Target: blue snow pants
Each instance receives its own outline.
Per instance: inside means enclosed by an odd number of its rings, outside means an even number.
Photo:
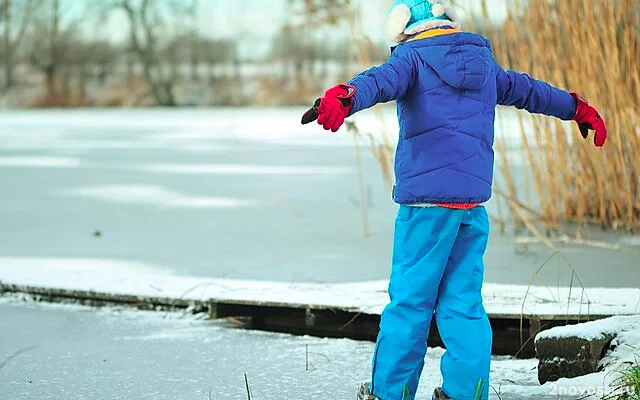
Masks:
[[[413,207],[401,205],[396,219],[395,228],[392,267],[389,286],[390,302],[382,313],[379,333],[373,358],[371,392],[382,400],[414,400],[427,349],[427,340],[433,315],[446,350],[441,360],[444,392],[455,400],[488,400],[492,337],[492,330],[482,303],[481,291],[484,273],[483,256],[487,245],[489,229],[488,215],[484,207],[480,206],[469,210],[457,210],[438,207]]]

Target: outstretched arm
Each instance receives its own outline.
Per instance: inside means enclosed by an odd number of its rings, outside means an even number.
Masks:
[[[416,74],[416,56],[413,49],[406,46],[399,46],[392,54],[389,60],[383,65],[369,69],[359,74],[346,84],[341,84],[333,87],[326,91],[323,97],[316,100],[315,105],[302,116],[302,123],[307,124],[316,119],[326,130],[337,131],[343,123],[345,118],[357,112],[371,107],[376,104],[398,99],[404,96],[414,83]]]
[[[575,120],[578,124],[582,136],[586,139],[588,135],[588,130],[595,130],[594,142],[597,147],[603,146],[607,137],[607,129],[604,121],[596,109],[589,105],[587,101],[576,93],[570,93],[552,86],[545,82],[534,79],[527,75],[511,71],[506,71],[496,64],[497,70],[497,101],[499,105],[514,106],[532,113],[542,114],[559,118],[563,120]]]
[[[537,80],[525,74],[518,73],[514,71],[506,71],[498,66],[497,77],[497,85],[498,105],[514,106],[520,109],[523,109],[531,113],[542,114],[559,118],[563,120],[572,120],[576,112],[576,103],[570,93],[552,86],[542,81]]]
[[[353,98],[353,104],[349,115],[371,107],[379,103],[383,103],[398,99],[404,96],[408,90],[412,87],[416,76],[416,66],[414,50],[408,46],[399,46],[394,51],[388,61],[383,65],[369,69],[359,74],[350,81],[348,83],[357,89]]]

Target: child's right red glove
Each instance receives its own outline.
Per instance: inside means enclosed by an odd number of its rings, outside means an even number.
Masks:
[[[595,130],[594,142],[596,147],[602,147],[607,139],[607,129],[604,121],[597,110],[593,107],[589,105],[586,99],[576,93],[571,93],[577,105],[576,112],[574,119],[578,124],[582,136],[586,139],[588,136],[588,130]]]
[[[330,130],[336,133],[351,110],[352,104],[352,99],[356,90],[354,86],[345,84],[341,84],[331,88],[325,92],[324,96],[316,101],[314,106],[303,115],[302,123],[305,124],[317,119],[318,124],[322,125],[325,130]]]

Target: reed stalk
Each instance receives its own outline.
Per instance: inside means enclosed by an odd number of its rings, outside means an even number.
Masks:
[[[623,228],[632,230],[640,225],[640,0],[550,0],[542,2],[514,2],[513,10],[504,23],[504,32],[493,31],[490,35],[497,60],[506,68],[522,71],[556,86],[581,93],[600,110],[609,128],[609,139],[604,149],[594,149],[591,136],[586,142],[582,140],[576,127],[569,129],[563,124],[536,116],[529,117],[534,132],[526,131],[521,120],[522,156],[532,168],[532,182],[538,202],[542,222],[555,224],[566,221],[596,223],[608,228]],[[514,181],[515,175],[508,170],[509,164],[503,161],[501,172],[508,188],[526,192],[527,185]],[[498,158],[507,160],[504,146],[496,146]]]

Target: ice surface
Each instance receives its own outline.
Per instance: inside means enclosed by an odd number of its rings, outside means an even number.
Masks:
[[[293,166],[279,165],[251,165],[229,164],[151,164],[139,166],[141,170],[163,173],[194,174],[226,174],[249,175],[312,175],[316,174],[325,175],[332,175],[345,174],[350,172],[353,168],[330,166],[315,166],[297,165]]]
[[[86,270],[88,274],[94,273],[104,273],[107,271],[120,271],[134,277],[140,277],[158,273],[167,275],[171,274],[171,270],[161,266],[148,264],[132,261],[119,260],[99,259],[65,258],[22,258],[0,257],[0,269],[6,268],[8,271],[12,266],[15,268],[30,268],[37,265],[44,270],[73,274],[79,273],[83,270]]]
[[[34,167],[39,168],[43,167],[54,168],[69,168],[78,167],[82,165],[81,161],[75,158],[47,156],[14,156],[10,157],[0,157],[0,167]]]
[[[284,206],[284,211],[251,215],[246,221],[237,215],[211,215],[200,209],[197,219],[217,221],[221,231],[200,229],[186,214],[189,208],[233,206],[264,183],[243,175],[244,183],[210,185],[216,189],[203,195],[195,189],[205,185],[191,176],[170,176],[174,173],[213,173],[209,162],[215,157],[213,171],[220,174],[255,174],[271,168],[270,173],[309,173],[312,153],[322,146],[325,153],[313,160],[336,169],[353,162],[353,135],[325,133],[318,125],[300,127],[301,108],[278,110],[241,109],[237,110],[134,110],[20,111],[0,114],[2,149],[6,167],[25,167],[24,175],[3,174],[8,192],[4,193],[4,254],[37,255],[43,257],[0,259],[0,282],[128,294],[204,299],[209,298],[311,304],[345,307],[378,314],[387,302],[386,280],[357,283],[329,284],[291,282],[302,273],[293,268],[277,274],[284,263],[298,266],[307,279],[337,275],[356,277],[386,276],[389,256],[375,251],[388,245],[392,214],[375,196],[371,212],[375,236],[367,242],[359,241],[358,210],[347,201],[337,202],[358,191],[351,181],[341,187],[293,187],[286,181],[273,186],[281,192],[260,193],[262,202],[274,197],[294,199],[285,203],[310,212],[303,218]],[[248,371],[258,399],[303,398],[352,398],[354,385],[367,377],[371,343],[294,338],[224,330],[190,321],[155,321],[155,314],[121,314],[57,311],[0,310],[4,338],[0,342],[0,358],[25,345],[41,344],[42,352],[26,354],[0,373],[0,399],[10,392],[9,398],[135,398],[206,399],[209,387],[214,387],[214,398],[244,398],[242,374]],[[630,314],[639,312],[640,288],[610,289],[533,286],[528,293],[525,285],[485,284],[484,297],[488,312],[507,314]],[[579,248],[565,250],[584,272],[583,279],[599,284],[634,282],[634,269],[618,268],[616,278],[609,271],[625,257],[635,267],[633,256]],[[497,359],[493,367],[494,382],[502,393],[519,393],[525,398],[543,399],[554,387],[539,387],[535,381],[535,362]],[[502,282],[526,281],[546,257],[545,251],[514,258],[512,245],[498,246],[494,237],[487,262],[488,274]],[[369,137],[395,145],[398,127],[391,109],[385,109],[383,121],[368,112],[353,118],[364,136],[357,142],[368,146]],[[506,144],[509,165],[527,164],[517,145],[522,140],[517,113],[499,110],[496,141]],[[124,207],[124,203],[182,208],[184,212],[156,226],[158,236],[135,223],[140,207]],[[194,271],[201,275],[224,276],[211,265],[226,263],[246,276],[258,269],[251,259],[260,258],[261,277],[282,278],[286,282],[265,282],[187,277]],[[266,242],[265,248],[244,247],[228,240],[227,230],[259,219],[269,230],[242,231],[245,241]],[[72,195],[118,204],[112,207],[77,209],[73,199],[47,197],[59,189],[80,189]],[[95,222],[114,231],[115,242],[77,240]],[[424,375],[427,389],[438,384],[437,350],[433,349]],[[602,384],[604,373],[557,383],[564,388]],[[300,351],[307,342],[311,346],[313,373],[300,373]],[[633,356],[628,347],[621,346],[609,356],[611,369]],[[176,275],[161,264],[170,259],[148,256],[163,252],[174,253],[174,267],[184,271]],[[142,165],[162,166],[169,174],[142,174],[137,169]],[[147,263],[102,259],[106,255],[114,258],[123,254],[152,260]],[[627,343],[638,343],[636,331],[624,331],[619,338]],[[113,227],[107,222],[123,215],[134,223]],[[377,165],[368,165],[369,182],[380,180]],[[188,247],[177,236],[187,237],[186,242],[201,242],[202,247]],[[524,119],[527,139],[537,134]],[[167,232],[178,225],[185,229],[173,237]],[[81,254],[84,258],[50,258],[59,255]],[[289,247],[284,257],[278,249],[284,242]],[[322,239],[337,236],[338,246]],[[308,226],[316,230],[317,236],[306,235]],[[271,229],[277,224],[292,224],[279,230]],[[364,265],[361,270],[353,269],[358,260]],[[197,262],[204,266],[185,271]],[[328,263],[313,263],[317,259],[332,260]],[[227,167],[245,161],[244,167]],[[199,251],[203,258],[189,258]],[[168,239],[173,245],[160,248]],[[320,220],[332,222],[321,227]]]
[[[45,110],[0,112],[0,157],[55,157],[78,160],[80,167],[59,168],[37,167],[0,166],[1,208],[4,229],[0,230],[0,255],[30,257],[73,256],[103,258],[126,258],[173,266],[184,275],[282,281],[347,282],[362,279],[378,280],[388,278],[394,213],[389,186],[382,180],[379,163],[370,149],[361,148],[361,164],[356,164],[353,135],[347,133],[331,134],[316,126],[300,126],[299,120],[302,109],[215,109],[81,110]],[[570,260],[572,268],[537,270],[553,251],[542,245],[514,245],[511,226],[500,234],[501,226],[494,224],[485,261],[487,282],[526,284],[535,273],[536,284],[569,285],[574,270],[586,287],[640,287],[636,254],[560,244],[563,256]],[[498,111],[498,143],[506,143],[510,173],[523,182],[530,177],[520,150],[509,141],[519,139],[517,113]],[[383,132],[382,126],[395,124],[393,109],[385,109],[382,123],[373,112],[362,113],[355,119],[362,131],[361,146],[369,145],[368,133]],[[486,204],[491,217],[503,219],[507,208],[498,197]],[[75,189],[88,189],[91,196],[54,194]],[[369,233],[365,235],[362,207],[366,199]],[[252,200],[253,207],[218,207]],[[397,133],[392,126],[387,131],[390,146]],[[160,166],[167,172],[143,170],[149,166]],[[104,233],[99,239],[90,234],[98,230]]]
[[[59,192],[60,195],[83,197],[118,203],[148,205],[168,207],[209,208],[228,208],[251,205],[251,201],[238,199],[214,197],[205,197],[191,196],[164,188],[159,186],[145,185],[103,185],[64,190]]]
[[[211,392],[211,398],[217,400],[245,400],[244,373],[248,376],[253,397],[258,400],[309,399],[343,400],[355,398],[355,389],[359,383],[368,379],[373,343],[339,339],[325,339],[231,329],[221,322],[201,321],[180,314],[127,311],[106,308],[98,311],[84,307],[19,303],[0,299],[0,313],[3,317],[3,339],[0,343],[0,360],[20,349],[34,345],[38,347],[15,358],[0,373],[0,397],[14,400],[49,399],[129,399],[206,400]],[[491,371],[492,385],[504,400],[537,399],[544,400],[559,399],[550,395],[551,387],[537,385],[536,380],[536,360],[514,360],[508,357],[495,357]],[[439,360],[444,350],[434,347],[427,352],[418,398],[426,400],[435,387],[441,384]],[[492,391],[492,399],[498,398]]]
[[[269,143],[298,145],[303,144],[323,146],[353,146],[354,137],[347,134],[328,134],[315,123],[305,127],[300,126],[300,118],[305,109],[296,107],[285,109],[262,109],[258,108],[189,110],[169,109],[127,110],[78,110],[62,112],[49,110],[31,111],[14,111],[0,115],[0,124],[9,129],[0,134],[10,139],[15,137],[14,132],[27,126],[45,134],[33,135],[26,144],[36,149],[39,141],[42,149],[61,147],[66,143],[71,146],[81,146],[77,136],[68,137],[67,130],[89,133],[108,125],[111,129],[129,132],[133,130],[148,129],[165,132],[148,137],[143,136],[134,141],[122,141],[122,146],[148,143],[152,142],[167,148],[185,143],[202,143],[225,139],[238,139]],[[368,112],[359,114],[349,119],[355,122],[362,137],[361,142],[366,145],[372,140],[393,145],[397,142],[398,124],[393,107],[382,107],[380,113]],[[525,136],[533,140],[536,134],[527,115],[512,110],[500,108],[497,113],[496,124],[496,140],[501,140],[510,148],[522,140],[519,117],[523,116],[522,125],[526,130]],[[91,147],[91,141],[87,140],[85,144]]]
[[[0,282],[13,284],[73,290],[80,290],[144,296],[207,300],[211,299],[310,305],[318,307],[340,307],[373,314],[380,314],[388,301],[386,289],[389,281],[378,281],[330,284],[290,282],[271,282],[244,280],[198,278],[175,275],[152,265],[144,265],[105,260],[0,258]],[[583,292],[574,288],[562,288],[530,287],[489,283],[484,286],[483,294],[485,308],[489,314],[528,315],[563,315],[567,314],[587,316],[591,314],[604,315],[620,315],[637,313],[640,296],[640,288],[616,289],[590,288]]]
[[[634,247],[640,247],[640,236],[635,235],[637,236],[626,237],[620,240],[621,244],[624,245]]]

